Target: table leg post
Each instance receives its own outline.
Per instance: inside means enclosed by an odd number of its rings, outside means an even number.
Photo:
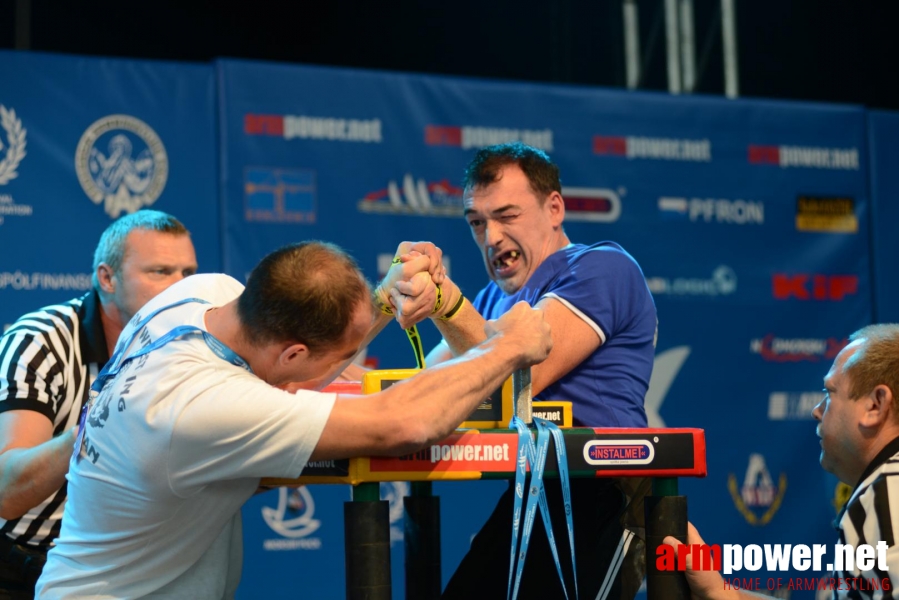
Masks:
[[[380,483],[364,483],[353,487],[353,501],[344,503],[346,582],[346,600],[391,600],[392,590],[391,583],[389,517],[389,502],[380,500]]]
[[[676,570],[671,571],[659,570],[657,563],[657,548],[662,544],[665,537],[671,535],[686,544],[687,522],[687,497],[678,495],[677,478],[655,478],[653,482],[653,495],[645,498],[647,600],[690,600],[690,591],[684,573]]]
[[[438,600],[442,592],[440,520],[440,510],[439,497],[432,494],[432,483],[428,481],[411,482],[411,495],[404,498],[405,515],[404,522],[405,566],[405,597],[409,599]]]

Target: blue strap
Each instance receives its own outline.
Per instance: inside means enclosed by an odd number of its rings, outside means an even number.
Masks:
[[[187,303],[210,304],[206,300],[195,298],[187,298],[157,309],[136,323],[129,337],[125,339],[120,337],[112,357],[92,383],[90,388],[91,400],[83,405],[79,421],[79,432],[73,448],[73,457],[77,462],[80,457],[80,451],[84,441],[86,418],[93,401],[103,389],[107,383],[132,361],[151,352],[180,337],[190,334],[200,334],[211,351],[224,360],[252,372],[248,363],[223,343],[207,331],[192,325],[185,325],[176,327],[151,343],[130,355],[125,356],[125,352],[131,345],[150,320],[162,312]]]
[[[195,298],[188,298],[159,308],[137,323],[127,339],[120,338],[113,356],[99,374],[91,386],[91,392],[96,395],[101,391],[107,382],[114,377],[131,361],[147,354],[165,345],[173,340],[188,334],[200,334],[210,349],[218,356],[226,361],[251,371],[249,365],[238,355],[207,331],[192,325],[185,325],[176,327],[153,342],[126,357],[125,352],[131,345],[150,320],[162,312],[187,303],[193,303],[210,304],[206,300]]]
[[[537,429],[537,438],[535,443],[529,430],[519,418],[513,417],[509,427],[517,429],[519,436],[513,505],[513,526],[510,556],[510,569],[506,599],[516,600],[519,589],[526,556],[538,504],[540,508],[548,540],[566,600],[568,596],[552,528],[543,480],[543,474],[551,435],[555,443],[567,523],[575,582],[575,598],[578,598],[574,550],[573,525],[568,477],[567,456],[561,432],[554,424],[539,418],[533,419]],[[521,510],[525,481],[525,468],[531,464],[531,481],[528,491],[528,501],[526,506],[523,527],[521,523]],[[519,550],[519,530],[521,537]]]

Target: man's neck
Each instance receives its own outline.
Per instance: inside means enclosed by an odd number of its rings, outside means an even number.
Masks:
[[[242,358],[255,370],[253,363],[255,362],[255,351],[252,345],[247,342],[246,337],[242,332],[237,311],[237,298],[222,306],[209,309],[204,316],[204,322],[208,332]]]
[[[124,326],[120,312],[115,305],[104,303],[101,299],[100,306],[100,314],[102,326],[109,356],[112,356],[115,346]]]

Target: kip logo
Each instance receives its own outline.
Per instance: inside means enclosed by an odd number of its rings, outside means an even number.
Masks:
[[[792,299],[822,301],[842,301],[846,296],[856,294],[858,290],[858,275],[839,275],[807,274],[789,275],[775,272],[772,279],[772,289],[774,298],[778,300],[787,300]]]
[[[595,135],[593,139],[593,154],[603,156],[616,156],[625,157],[630,160],[641,159],[669,160],[695,162],[708,162],[712,161],[711,148],[711,142],[707,139],[692,139],[654,138],[638,136],[619,137]]]
[[[859,154],[857,148],[829,148],[823,147],[748,145],[748,162],[752,164],[780,166],[782,168],[813,168],[839,170],[859,170]]]
[[[776,487],[766,465],[764,455],[753,452],[750,456],[742,487],[738,484],[736,476],[732,473],[728,476],[728,488],[735,506],[748,523],[755,526],[762,526],[768,524],[781,506],[787,486],[787,478],[785,474],[781,473]]]
[[[549,129],[533,130],[529,129],[485,127],[477,126],[460,126],[426,125],[424,133],[424,140],[426,145],[435,146],[453,146],[465,149],[480,148],[497,144],[513,142],[521,142],[530,146],[549,152],[553,150],[553,131]]]
[[[263,506],[261,512],[264,522],[276,533],[283,538],[268,539],[263,542],[264,550],[292,550],[301,549],[316,550],[321,548],[321,539],[308,537],[320,528],[321,522],[317,519],[313,518],[315,507],[312,495],[304,485],[294,489],[284,487],[278,488],[278,503],[276,507]]]
[[[654,457],[654,447],[649,440],[593,440],[585,444],[583,451],[584,458],[587,463],[593,465],[645,465],[651,463]]]

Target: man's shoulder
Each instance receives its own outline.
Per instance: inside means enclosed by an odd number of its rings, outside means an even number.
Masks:
[[[75,330],[81,317],[80,310],[87,296],[82,296],[63,302],[45,306],[21,316],[11,325],[4,335],[13,335],[28,332],[43,332],[52,329],[71,332]]]
[[[226,304],[238,296],[245,288],[237,280],[228,275],[215,273],[209,274],[197,274],[186,278],[171,286],[150,301],[153,305],[162,306],[188,298],[196,298],[217,305]]]

